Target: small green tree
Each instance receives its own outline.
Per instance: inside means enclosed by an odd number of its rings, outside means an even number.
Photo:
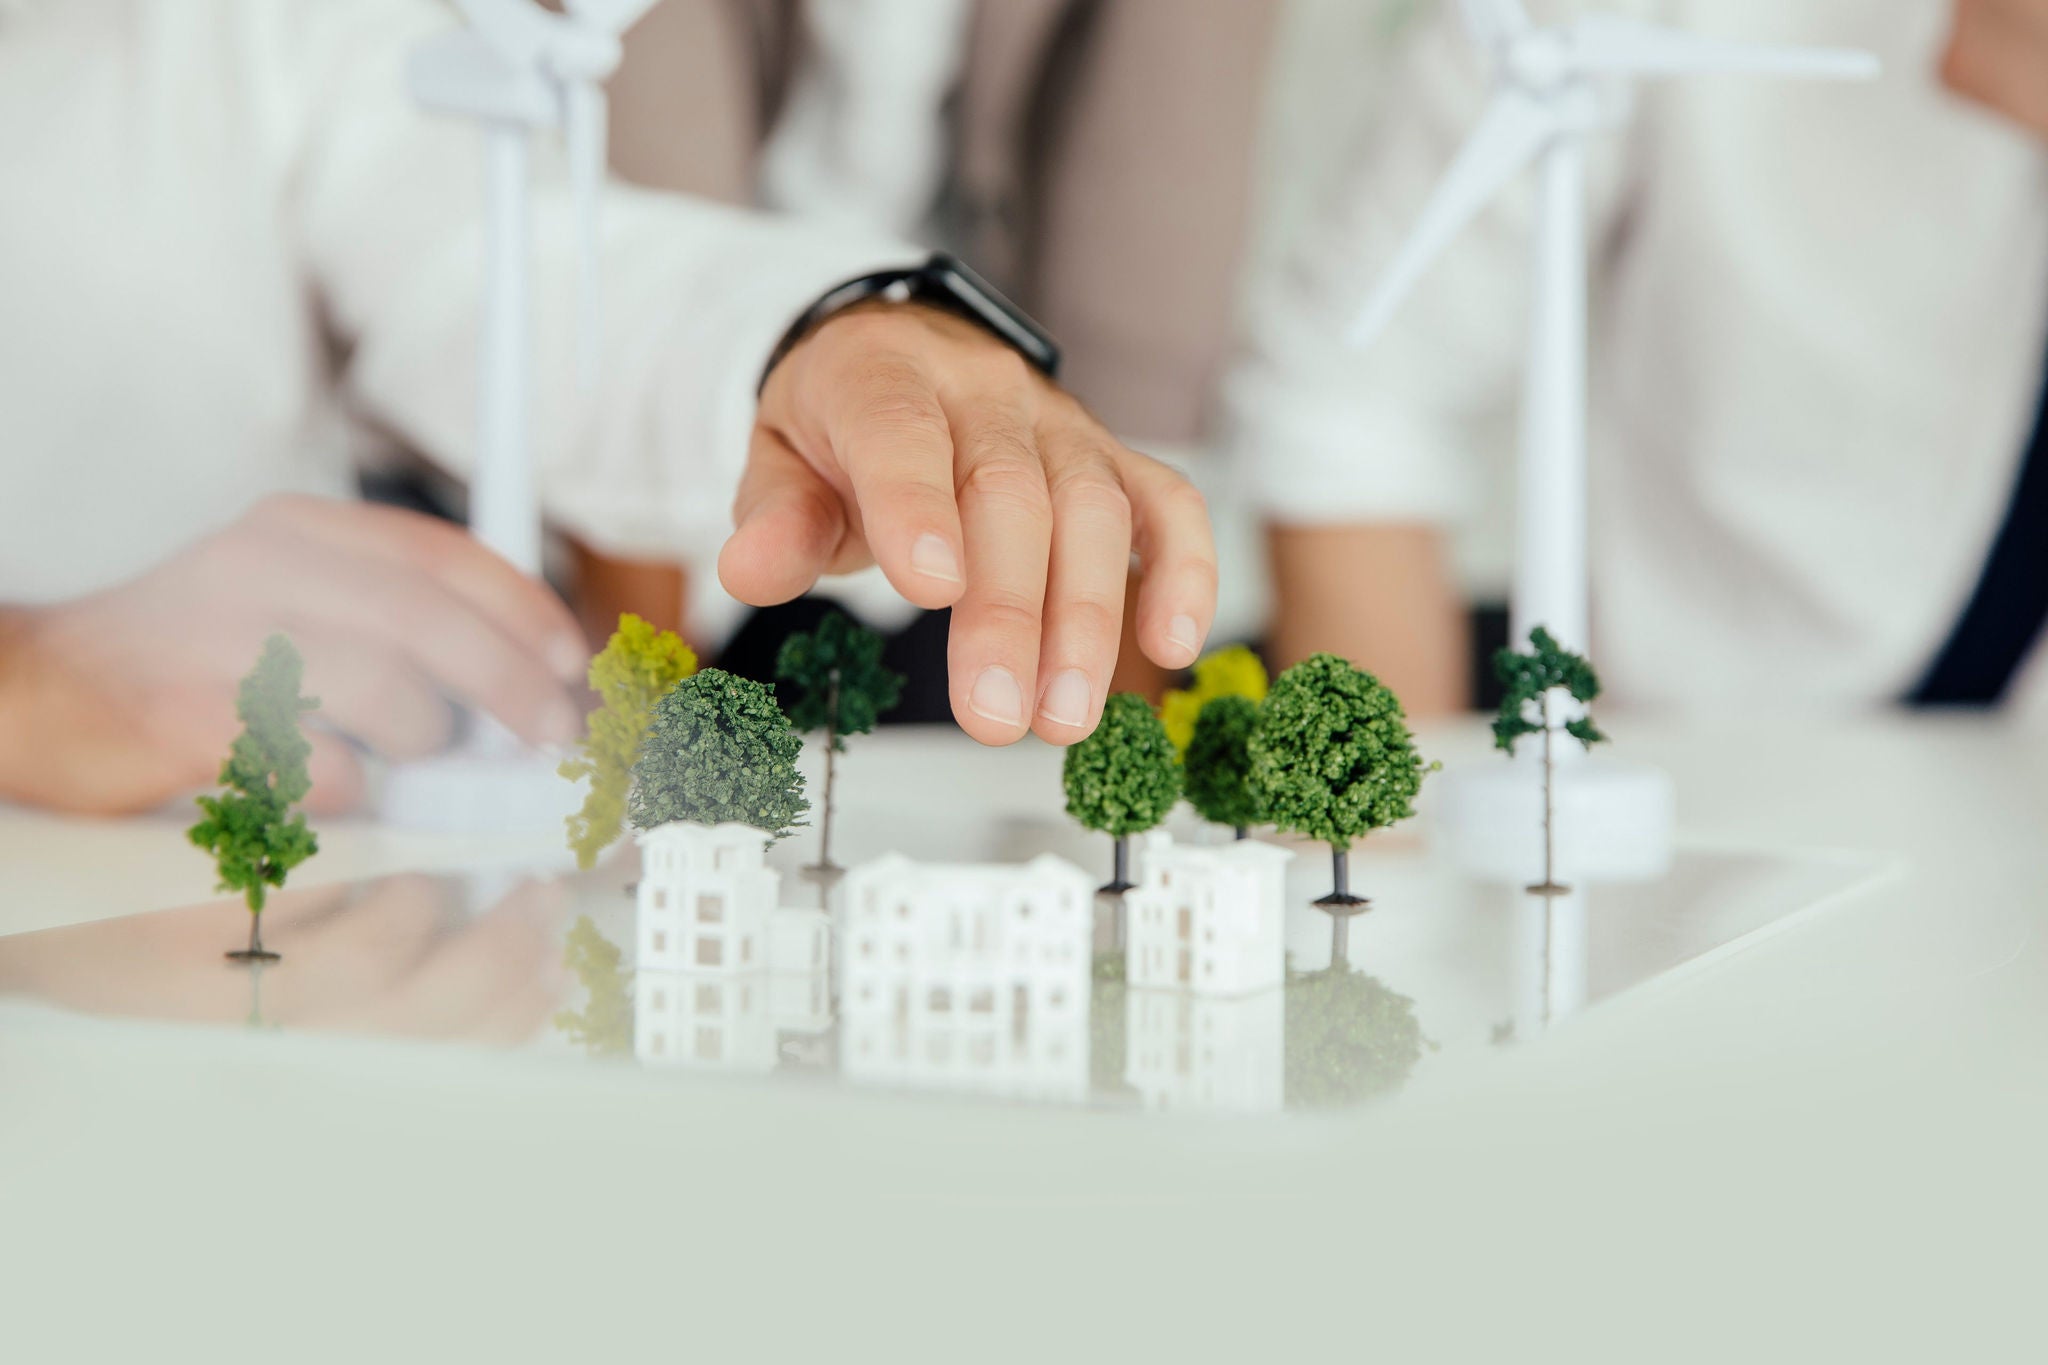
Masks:
[[[1141,696],[1121,692],[1108,697],[1101,720],[1093,733],[1067,749],[1062,767],[1067,813],[1087,828],[1111,835],[1115,841],[1113,880],[1100,891],[1118,896],[1129,889],[1129,837],[1154,828],[1164,820],[1181,795],[1182,783],[1177,756],[1161,722]]]
[[[1497,747],[1512,756],[1520,739],[1532,734],[1542,734],[1544,865],[1543,881],[1527,888],[1532,895],[1560,895],[1568,889],[1556,881],[1554,862],[1554,768],[1553,735],[1560,729],[1587,749],[1607,738],[1587,715],[1579,715],[1558,726],[1552,700],[1560,691],[1580,705],[1590,704],[1600,693],[1599,680],[1588,660],[1562,647],[1544,626],[1532,628],[1528,653],[1505,647],[1494,654],[1494,671],[1504,687],[1503,701],[1492,727]]]
[[[187,831],[189,840],[215,857],[221,891],[241,891],[251,915],[248,947],[227,953],[231,959],[253,962],[278,959],[262,947],[259,922],[270,887],[283,887],[290,871],[317,852],[318,844],[303,815],[290,811],[311,788],[307,762],[312,748],[300,729],[301,716],[318,708],[318,700],[300,694],[304,661],[287,637],[275,633],[265,641],[256,665],[238,686],[237,713],[243,725],[217,778],[226,793],[196,798],[204,817]]]
[[[622,950],[603,935],[589,915],[582,915],[575,921],[564,944],[564,963],[586,990],[584,1008],[576,1011],[565,1009],[554,1015],[554,1026],[569,1040],[584,1047],[591,1056],[619,1056],[631,1053],[635,1021],[630,972],[624,970]]]
[[[1315,903],[1333,916],[1333,963],[1346,959],[1349,919],[1370,904],[1349,892],[1348,853],[1354,840],[1410,817],[1425,773],[1430,770],[1417,752],[1398,698],[1375,677],[1326,652],[1313,656],[1283,673],[1272,685],[1260,724],[1249,742],[1254,786],[1271,821],[1279,827],[1331,845],[1334,889]]]
[[[704,669],[676,686],[658,704],[634,769],[628,817],[641,830],[677,820],[713,824],[731,821],[752,825],[778,839],[790,833],[810,807],[796,762],[802,743],[766,686],[717,669]]]
[[[813,632],[788,636],[777,655],[775,677],[796,690],[787,714],[799,732],[821,731],[825,739],[825,770],[819,859],[809,870],[826,881],[839,873],[830,855],[837,754],[845,749],[844,736],[872,732],[881,715],[898,703],[905,678],[882,665],[883,638],[836,611],[826,615]]]
[[[1251,826],[1265,823],[1266,817],[1258,789],[1251,783],[1250,740],[1260,721],[1259,705],[1242,696],[1224,694],[1203,705],[1182,758],[1186,795],[1191,805],[1208,821],[1233,827],[1239,840],[1246,837]]]
[[[632,768],[649,728],[656,703],[697,668],[696,656],[674,632],[658,630],[639,616],[626,613],[604,649],[593,658],[588,670],[588,684],[600,697],[601,705],[589,715],[580,753],[563,761],[557,771],[571,781],[589,780],[582,808],[567,820],[569,843],[581,868],[592,868],[600,852],[622,833]]]

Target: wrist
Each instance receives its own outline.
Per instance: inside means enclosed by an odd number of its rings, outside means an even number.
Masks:
[[[1048,378],[1056,376],[1060,361],[1060,349],[1043,327],[963,263],[946,253],[935,253],[920,265],[872,273],[843,283],[827,291],[798,316],[772,350],[757,386],[757,396],[783,360],[829,321],[859,309],[871,310],[879,305],[920,305],[962,318],[1010,346]]]

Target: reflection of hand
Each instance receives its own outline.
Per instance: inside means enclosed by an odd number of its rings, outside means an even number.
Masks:
[[[720,576],[734,596],[759,606],[787,600],[809,589],[820,575],[877,563],[902,596],[923,608],[954,608],[948,657],[953,710],[963,728],[984,743],[1008,744],[1032,728],[1053,743],[1070,744],[1094,730],[1116,662],[1132,548],[1144,566],[1136,617],[1138,642],[1149,657],[1170,669],[1192,664],[1213,620],[1217,567],[1201,495],[1174,471],[1121,445],[1075,401],[975,323],[918,304],[866,304],[836,314],[791,350],[768,377],[736,508],[738,528],[720,556]]]
[[[574,622],[558,599],[451,525],[396,509],[299,497],[264,500],[238,522],[125,585],[83,599],[0,616],[0,797],[102,814],[146,808],[212,781],[235,731],[235,689],[270,631],[287,631],[306,659],[306,691],[322,700],[318,720],[389,758],[419,757],[447,744],[453,720],[444,695],[480,707],[532,742],[567,743],[579,729],[578,684],[585,657]],[[311,762],[316,809],[344,808],[362,794],[361,766],[346,742],[315,729]]]
[[[2036,134],[2048,138],[2048,0],[1954,0],[1950,38],[1942,63],[1942,78],[1950,88],[1998,112]]]
[[[345,887],[274,893],[264,914],[263,937],[284,959],[261,970],[263,1020],[287,1028],[515,1044],[533,1037],[559,1002],[562,889],[557,883],[524,883],[479,918],[450,924],[457,899],[448,883],[419,875],[380,880],[353,897]],[[251,998],[249,971],[223,962],[220,954],[247,934],[247,909],[238,900],[0,939],[0,990],[37,997],[84,1013],[236,1024],[248,1016]]]

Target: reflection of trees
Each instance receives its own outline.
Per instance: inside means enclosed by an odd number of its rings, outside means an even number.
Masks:
[[[1127,991],[1125,979],[1125,958],[1121,952],[1106,952],[1094,956],[1090,1021],[1090,1090],[1098,1097],[1130,1093],[1125,1076],[1128,1050]]]
[[[1354,1104],[1394,1090],[1408,1078],[1426,1045],[1410,998],[1393,991],[1370,975],[1338,968],[1289,975],[1285,1008],[1285,1103],[1290,1107],[1310,1108]]]
[[[564,964],[585,988],[585,1007],[580,1011],[564,1009],[554,1016],[554,1026],[569,1040],[585,1047],[591,1056],[621,1056],[631,1054],[634,1032],[634,1011],[630,974],[622,970],[622,951],[600,932],[590,915],[578,917],[565,940]]]

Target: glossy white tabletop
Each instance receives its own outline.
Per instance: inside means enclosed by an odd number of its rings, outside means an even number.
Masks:
[[[1389,913],[1359,921],[1352,957],[1410,996],[1434,1049],[1399,1088],[1368,1105],[1254,1117],[1004,1104],[597,1064],[548,1036],[513,1050],[476,1045],[542,1034],[554,997],[481,976],[547,982],[564,907],[557,901],[474,917],[431,905],[328,955],[362,975],[274,973],[266,999],[285,1027],[245,1029],[246,988],[189,935],[237,925],[232,907],[122,924],[122,917],[208,899],[210,872],[170,819],[90,824],[16,812],[0,817],[0,936],[108,923],[35,940],[104,967],[0,1003],[0,1246],[1,1358],[9,1335],[88,1358],[361,1359],[369,1351],[475,1359],[720,1349],[763,1360],[819,1349],[858,1359],[936,1340],[971,1358],[1251,1358],[1313,1344],[1439,1356],[1687,1358],[1761,1352],[1767,1358],[1955,1354],[2039,1344],[2048,1007],[2048,738],[1981,721],[1749,722],[1676,728],[1615,716],[1615,733],[1679,780],[1683,874],[1714,888],[1738,881],[1802,909],[1680,942],[1727,908],[1710,896],[1594,900],[1593,1006],[1523,1046],[1489,1046],[1488,1030],[1512,1014],[1510,901],[1471,900],[1428,916],[1439,886],[1413,838],[1387,838],[1358,861],[1388,889]],[[1063,827],[1054,750],[981,751],[956,737],[893,732],[858,748],[844,768],[840,845],[848,860],[892,846],[921,857],[1107,856]],[[331,823],[307,886],[534,858],[518,840],[436,841]],[[423,916],[481,954],[444,954],[411,995],[382,987],[380,953]],[[1477,725],[1424,734],[1431,756],[1481,757]],[[1294,924],[1289,946],[1313,954],[1315,932]],[[1615,956],[1688,968],[1642,974]]]

